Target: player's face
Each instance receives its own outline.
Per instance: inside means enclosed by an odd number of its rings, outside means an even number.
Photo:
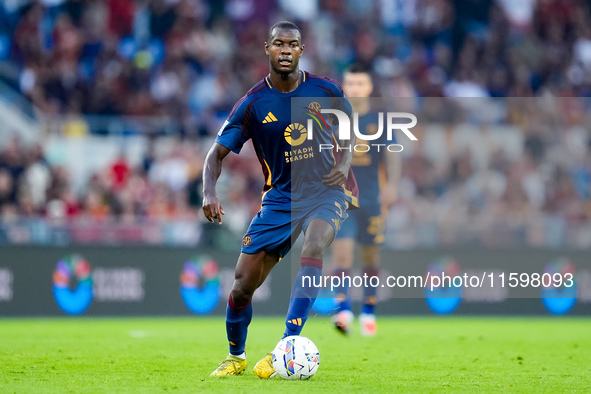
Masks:
[[[349,73],[347,72],[344,74],[343,89],[344,92],[347,97],[369,97],[373,90],[373,86],[370,75],[366,73]]]
[[[292,29],[275,29],[271,38],[270,37],[270,42],[266,43],[265,48],[266,53],[269,57],[271,66],[274,71],[281,74],[288,74],[298,69],[299,59],[304,49],[304,45],[301,44],[301,36],[298,30]]]

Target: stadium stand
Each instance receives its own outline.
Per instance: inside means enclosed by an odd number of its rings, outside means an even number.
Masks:
[[[453,0],[382,0],[367,6],[367,1],[302,0],[297,2],[264,0],[182,0],[34,1],[12,0],[0,4],[0,78],[8,88],[0,88],[0,100],[11,101],[4,92],[15,89],[31,103],[44,136],[34,143],[7,129],[0,131],[0,242],[20,243],[121,242],[188,244],[214,241],[202,232],[200,212],[200,178],[204,152],[234,103],[269,70],[262,48],[268,25],[288,12],[298,16],[307,47],[301,68],[338,79],[344,67],[356,61],[372,68],[381,97],[480,97],[483,101],[506,97],[494,130],[477,122],[432,125],[423,133],[419,148],[406,150],[398,203],[390,208],[386,246],[394,248],[465,245],[591,247],[591,167],[588,96],[591,91],[591,24],[590,1],[578,0],[555,1],[469,0]],[[221,181],[229,231],[233,237],[240,237],[253,213],[259,209],[262,181],[258,163],[252,151],[232,159]],[[517,98],[532,96],[553,100],[549,111],[541,98],[530,108]],[[489,138],[491,144],[474,143]]]

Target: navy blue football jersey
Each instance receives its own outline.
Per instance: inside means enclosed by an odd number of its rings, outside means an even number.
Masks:
[[[337,128],[328,120],[323,128],[315,127],[313,131],[313,139],[309,140],[307,127],[311,109],[317,113],[322,108],[339,109],[350,117],[352,110],[339,85],[331,79],[314,75],[307,72],[302,72],[301,83],[294,91],[287,93],[280,92],[272,86],[269,77],[266,77],[249,90],[245,96],[236,103],[229,117],[219,131],[215,141],[238,154],[243,145],[251,139],[265,177],[264,191],[274,189],[292,202],[313,198],[322,194],[327,188],[322,182],[323,177],[331,171],[335,164],[335,155],[331,149],[320,149],[321,145],[337,145],[333,134]],[[301,108],[292,108],[293,97],[310,98],[310,102]],[[346,194],[350,197],[349,202],[356,206],[356,196],[351,197],[351,191],[356,185],[350,186],[348,181]],[[329,119],[325,114],[324,118]]]
[[[356,178],[359,191],[359,198],[361,203],[364,208],[368,206],[377,204],[380,188],[379,170],[381,166],[385,161],[385,155],[389,155],[400,154],[388,151],[386,146],[397,143],[393,135],[392,140],[388,140],[386,131],[384,129],[381,137],[376,140],[368,141],[358,138],[356,141],[357,150],[353,153],[352,168]],[[378,129],[379,119],[377,113],[369,113],[359,117],[358,124],[360,133],[364,135],[370,135],[375,134]]]

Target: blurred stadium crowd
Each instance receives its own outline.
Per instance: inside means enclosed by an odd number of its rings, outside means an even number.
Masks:
[[[402,97],[417,95],[426,97],[455,96],[529,97],[547,90],[557,95],[582,96],[591,93],[591,14],[588,0],[384,0],[367,2],[363,0],[135,0],[6,0],[0,8],[1,59],[18,69],[18,85],[45,114],[83,113],[87,114],[166,115],[182,120],[184,132],[210,134],[236,101],[255,83],[268,73],[268,62],[262,51],[268,26],[279,18],[294,20],[301,26],[306,47],[302,68],[337,79],[344,68],[354,62],[367,64],[375,71],[377,96]]]
[[[345,0],[137,0],[7,0],[0,4],[0,78],[26,95],[45,119],[77,118],[83,127],[64,130],[64,134],[109,133],[109,128],[94,127],[88,117],[155,116],[177,122],[180,142],[164,153],[155,152],[160,137],[151,135],[141,163],[131,164],[124,155],[104,163],[103,169],[90,176],[82,190],[72,188],[68,167],[47,161],[42,143],[26,146],[13,138],[0,145],[0,225],[41,216],[56,223],[113,223],[131,230],[110,237],[141,242],[162,242],[169,237],[147,232],[143,223],[165,221],[199,222],[201,167],[205,150],[235,102],[269,70],[263,48],[269,24],[280,19],[293,20],[301,26],[306,47],[300,68],[340,80],[343,69],[353,62],[365,64],[373,71],[377,97],[584,97],[591,93],[591,0]],[[488,130],[476,124],[470,134],[481,142],[468,147],[453,142],[462,132],[450,129],[436,134],[447,135],[444,149],[430,150],[426,131],[420,148],[405,153],[398,203],[390,209],[387,238],[390,247],[484,244],[492,246],[591,246],[591,164],[588,104],[584,99],[556,101],[561,112],[506,101],[500,123],[519,128],[511,134],[519,154],[512,155],[495,145],[475,148],[488,138]],[[229,227],[239,236],[259,207],[263,178],[252,150],[231,158],[222,181],[220,195],[225,195]],[[0,241],[32,240],[32,232],[0,230]],[[186,242],[199,240],[199,228],[188,231],[186,225],[175,233],[194,233]],[[76,240],[105,240],[104,236],[81,232]],[[142,133],[142,127],[130,127],[127,133]]]

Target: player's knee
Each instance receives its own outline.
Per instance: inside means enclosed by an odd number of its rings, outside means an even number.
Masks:
[[[309,257],[318,259],[322,259],[327,246],[323,240],[314,239],[310,239],[305,242],[302,252],[302,257]]]
[[[250,285],[242,282],[238,280],[236,280],[233,285],[232,289],[231,294],[232,299],[235,305],[240,306],[247,305],[252,299],[256,287]]]

